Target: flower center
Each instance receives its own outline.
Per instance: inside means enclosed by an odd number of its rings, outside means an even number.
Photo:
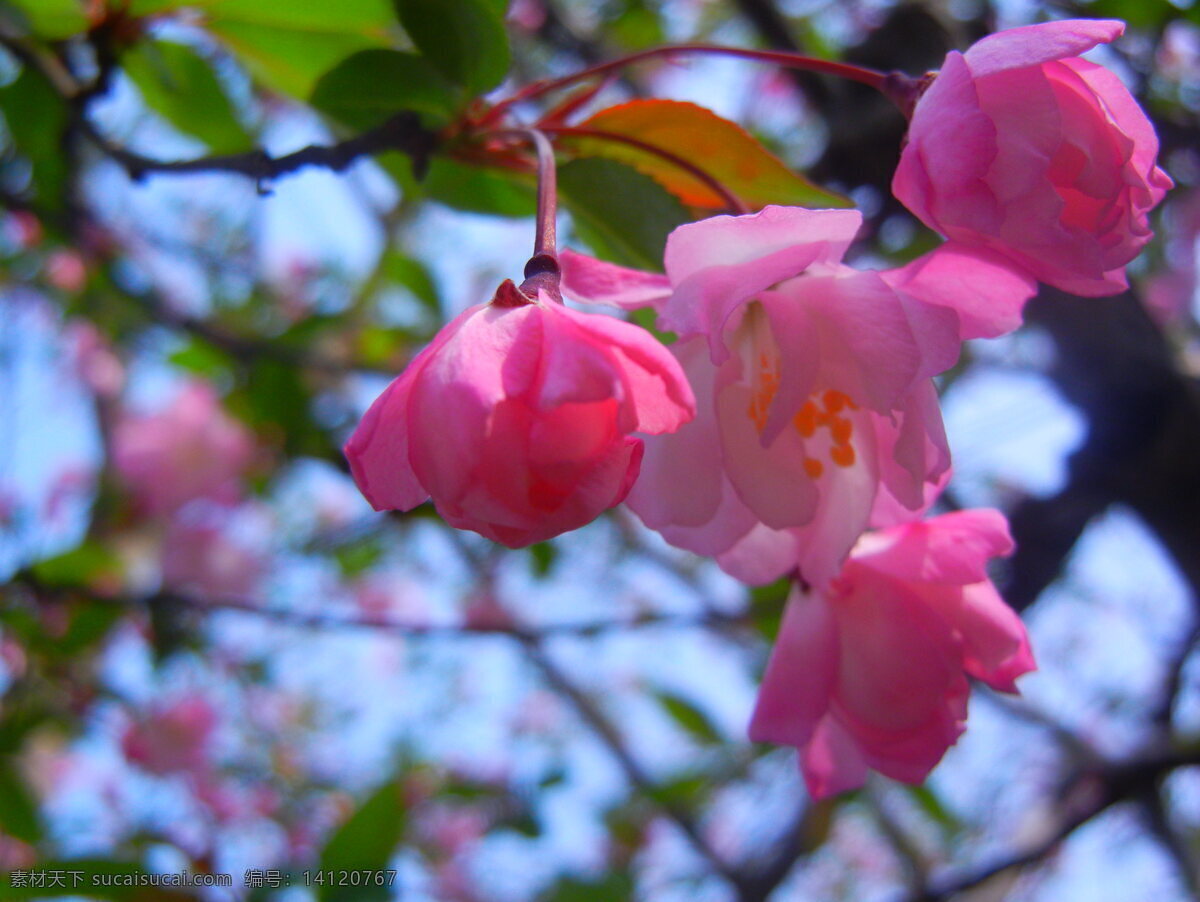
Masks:
[[[849,413],[860,409],[848,394],[835,389],[828,389],[812,393],[792,419],[792,426],[803,440],[807,454],[803,462],[804,472],[814,480],[824,475],[826,463],[819,455],[825,456],[835,467],[848,468],[855,464],[857,457],[853,444],[854,422]],[[748,311],[742,329],[744,340],[742,358],[751,388],[751,395],[746,413],[761,436],[766,427],[770,408],[781,384],[781,368],[779,355],[766,318],[758,304],[752,304]]]

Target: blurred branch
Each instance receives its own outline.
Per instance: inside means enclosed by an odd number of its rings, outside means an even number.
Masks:
[[[1158,782],[1177,768],[1200,765],[1200,746],[1154,752],[1128,761],[1112,762],[1078,771],[1060,793],[1059,818],[1049,826],[1039,841],[1004,855],[979,868],[931,881],[923,891],[907,897],[908,902],[941,902],[982,884],[1003,873],[1040,863],[1076,830],[1116,804],[1144,798],[1147,793],[1156,793]]]
[[[200,172],[226,172],[244,175],[255,180],[263,191],[264,183],[308,166],[322,167],[337,172],[343,171],[360,158],[390,151],[399,151],[408,155],[418,176],[422,173],[437,143],[437,135],[423,128],[417,113],[402,110],[377,127],[333,145],[311,145],[289,154],[274,157],[261,150],[176,161],[163,161],[144,156],[113,143],[100,133],[88,119],[81,120],[81,128],[94,145],[121,165],[135,181],[154,173],[186,174]]]
[[[742,902],[761,899],[756,895],[748,894],[744,879],[736,870],[726,863],[710,845],[688,811],[663,795],[656,784],[632,755],[617,729],[595,703],[574,684],[535,640],[523,639],[529,657],[551,687],[573,705],[578,714],[592,729],[614,757],[632,785],[656,804],[677,826],[700,856],[708,862],[712,869],[735,887]]]
[[[1058,573],[1089,520],[1115,502],[1129,505],[1156,535],[1191,588],[1194,604],[1200,597],[1200,509],[1179,499],[1200,497],[1200,471],[1194,449],[1200,445],[1200,394],[1195,381],[1177,371],[1168,342],[1131,291],[1113,298],[1078,298],[1047,288],[1027,308],[1027,320],[1044,328],[1055,341],[1057,356],[1050,375],[1061,392],[1087,419],[1086,443],[1069,459],[1069,484],[1052,499],[1029,499],[1011,512],[1010,521],[1018,549],[1010,562],[1011,578],[1004,595],[1019,611],[1031,604]]]
[[[741,618],[710,613],[700,615],[648,614],[628,619],[607,619],[543,624],[528,626],[517,624],[440,624],[399,621],[385,616],[315,612],[265,605],[252,599],[223,596],[209,596],[167,589],[138,598],[102,594],[85,588],[49,586],[29,571],[22,571],[11,578],[10,585],[26,588],[38,597],[65,600],[80,598],[97,603],[114,605],[133,611],[147,611],[157,606],[170,606],[202,614],[233,612],[247,614],[295,627],[320,629],[333,628],[365,629],[411,637],[449,637],[506,636],[528,643],[555,636],[588,637],[616,631],[650,627],[693,628],[725,628],[742,626]]]

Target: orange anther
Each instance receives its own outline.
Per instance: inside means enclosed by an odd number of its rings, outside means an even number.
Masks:
[[[826,390],[823,395],[823,402],[826,409],[829,413],[835,414],[841,411],[849,400],[845,394],[839,391],[833,390]]]
[[[830,450],[830,456],[833,462],[838,466],[843,468],[852,466],[855,462],[856,456],[853,446],[848,445],[835,445]]]
[[[806,473],[810,478],[815,479],[819,478],[823,472],[823,465],[820,460],[810,457],[803,460],[803,466]]]
[[[833,442],[837,445],[848,445],[853,434],[853,426],[852,421],[844,417],[834,416],[830,424],[831,435]]]
[[[793,418],[793,422],[796,429],[802,437],[809,438],[813,436],[816,430],[817,426],[816,418],[817,414],[817,408],[811,401],[807,401],[804,405]]]

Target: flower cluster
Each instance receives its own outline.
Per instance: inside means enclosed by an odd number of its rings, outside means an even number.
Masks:
[[[1003,516],[994,511],[970,511],[922,519],[950,475],[950,457],[932,377],[954,364],[964,339],[999,336],[1017,327],[1038,280],[1081,295],[1112,294],[1126,286],[1124,268],[1150,237],[1146,216],[1172,183],[1156,164],[1157,140],[1146,118],[1113,74],[1077,55],[1122,33],[1118,21],[1064,21],[999,33],[949,57],[913,100],[908,138],[894,180],[895,195],[947,241],[898,270],[859,270],[843,262],[862,221],[857,211],[768,206],[752,215],[718,216],[676,228],[667,241],[663,274],[642,272],[563,251],[561,290],[576,302],[655,311],[660,327],[680,336],[668,351],[647,332],[617,319],[567,309],[551,293],[505,284],[490,303],[471,308],[449,324],[372,406],[345,448],[356,480],[375,508],[408,510],[431,496],[445,520],[516,548],[582,525],[623,500],[669,543],[708,556],[746,583],[765,583],[789,574],[795,581],[752,723],[752,738],[797,746],[809,788],[818,797],[861,785],[868,767],[905,782],[921,782],[964,728],[969,676],[1005,691],[1035,666],[1023,626],[987,578],[986,561],[1012,550]]]

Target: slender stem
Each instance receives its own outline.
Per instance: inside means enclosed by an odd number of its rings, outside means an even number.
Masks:
[[[534,252],[535,257],[544,255],[552,257],[556,256],[556,218],[557,204],[556,163],[552,144],[541,130],[531,128],[519,130],[535,145],[538,161],[538,169],[537,216]]]
[[[624,144],[660,158],[680,169],[702,183],[721,198],[727,208],[736,213],[743,214],[750,210],[727,186],[704,169],[673,153],[657,146],[626,135],[585,127],[553,126],[542,126],[544,132],[560,135],[591,138]]]
[[[703,43],[685,43],[655,47],[595,65],[562,77],[532,83],[500,103],[492,110],[493,114],[516,103],[531,99],[583,80],[600,75],[652,58],[687,53],[730,56],[792,68],[829,74],[865,84],[878,90],[891,98],[889,74],[855,65],[810,57],[790,52],[761,50]]]

